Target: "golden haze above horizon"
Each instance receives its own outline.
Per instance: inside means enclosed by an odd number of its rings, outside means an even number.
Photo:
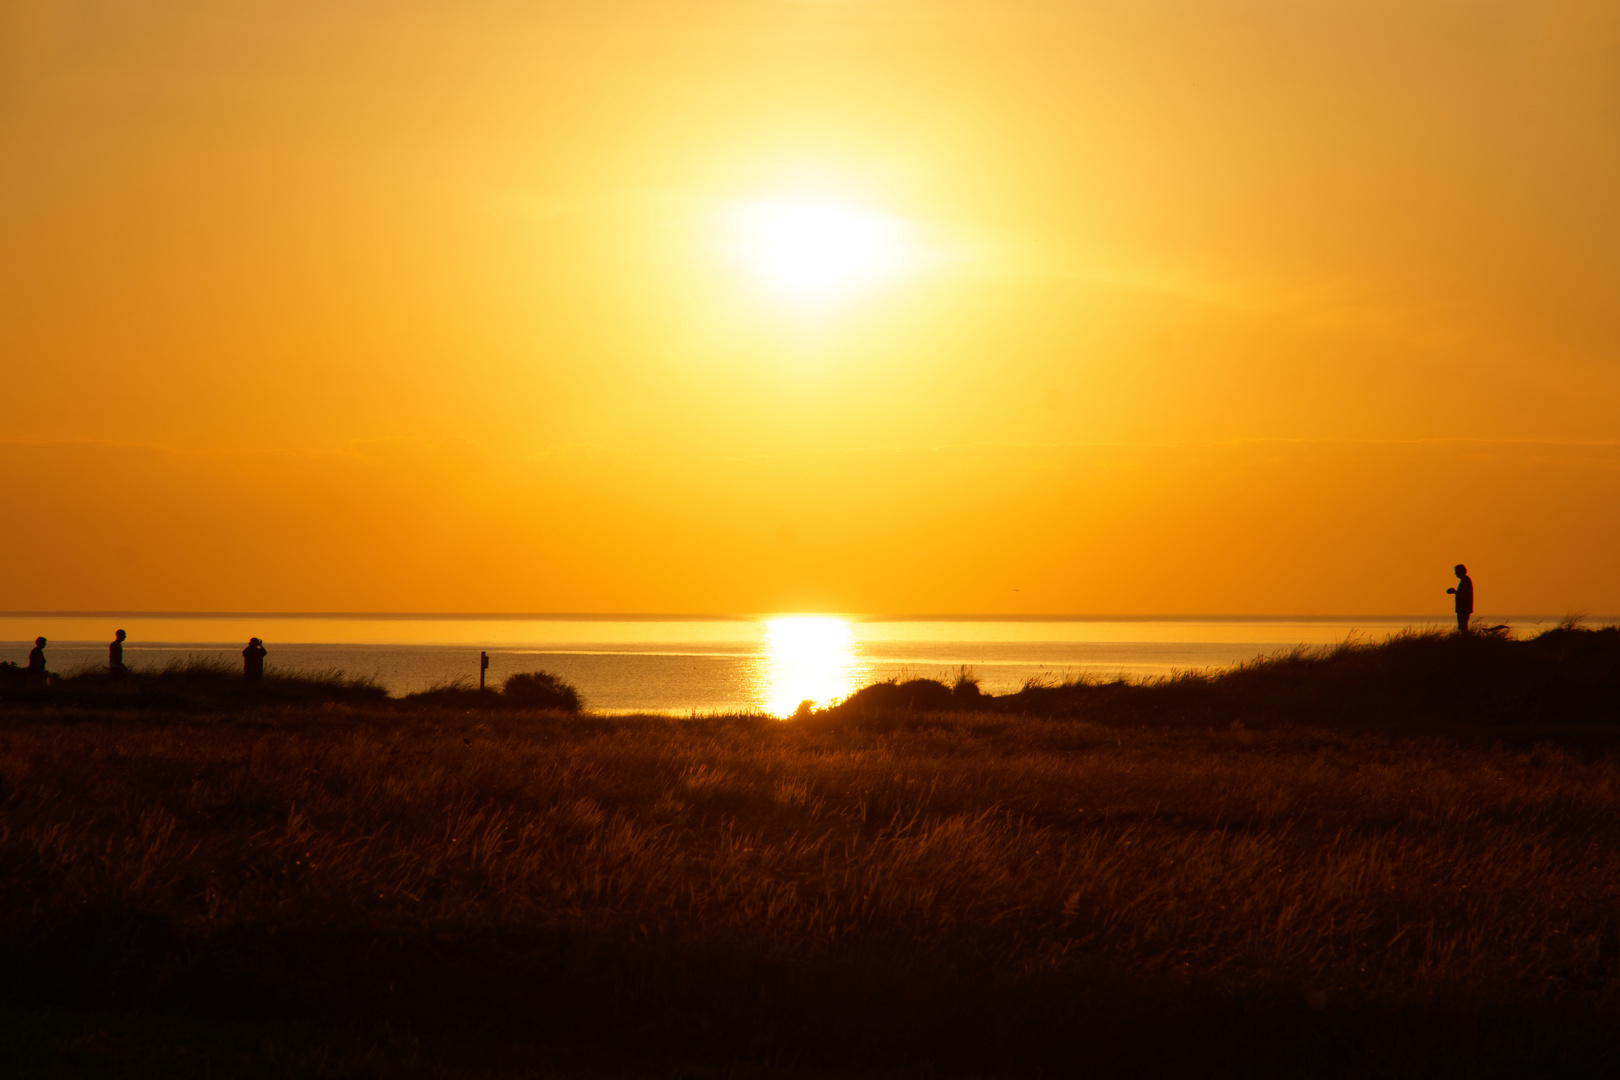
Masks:
[[[1491,610],[1620,611],[1620,572],[1605,540],[1620,523],[1620,211],[1620,17],[1598,0],[1485,4],[1222,1],[1214,4],[789,0],[594,5],[279,3],[106,5],[20,0],[0,17],[0,365],[12,404],[0,433],[0,463],[15,511],[0,534],[0,608],[693,611],[1259,612],[1444,611],[1451,564],[1468,562]]]

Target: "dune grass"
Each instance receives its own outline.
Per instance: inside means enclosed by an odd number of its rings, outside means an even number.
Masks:
[[[1340,724],[1345,688],[1406,684],[1436,657],[1497,674],[1496,693],[1568,663],[1574,702],[1600,685],[1609,632],[1569,631],[1560,643],[1408,639],[1145,686],[1031,688],[1036,714],[1009,713],[1006,698],[951,712],[857,703],[787,724],[757,716],[678,720],[355,700],[156,714],[147,709],[11,706],[0,715],[0,987],[9,1008],[46,1016],[181,1017],[221,1032],[260,1023],[295,1032],[405,1030],[429,1039],[462,1038],[572,1074],[669,1074],[670,1068],[1007,1075],[1497,1075],[1605,1069],[1620,1041],[1620,769],[1614,713],[1471,716]],[[1241,692],[1255,700],[1254,724],[1196,723],[1219,718]],[[1466,740],[1444,727],[1475,722]],[[220,1035],[221,1061],[240,1048]]]
[[[39,708],[212,711],[221,709],[270,708],[299,704],[378,703],[393,699],[373,676],[355,677],[338,668],[324,671],[290,670],[268,665],[262,679],[246,681],[240,665],[216,656],[191,656],[157,665],[135,665],[116,677],[105,667],[91,662],[64,672],[52,673],[48,687],[32,686],[16,664],[0,665],[0,701]],[[407,704],[443,707],[549,709],[578,713],[583,703],[575,687],[546,672],[528,672],[511,675],[501,688],[477,689],[465,678],[439,684],[396,700]]]
[[[252,683],[244,679],[241,665],[216,656],[192,656],[151,665],[132,665],[124,674],[115,677],[106,667],[91,663],[53,674],[48,689],[29,688],[20,669],[11,664],[0,680],[0,702],[39,707],[88,707],[100,710],[175,710],[190,711],[263,705],[380,702],[388,697],[386,689],[369,677],[354,677],[338,669],[326,671],[291,671],[268,666],[262,679]]]
[[[1343,732],[1423,733],[1462,737],[1577,737],[1584,729],[1602,744],[1620,717],[1620,626],[1586,629],[1570,622],[1522,641],[1505,632],[1460,635],[1435,631],[1407,631],[1376,642],[1357,638],[1332,646],[1295,648],[1222,669],[1191,671],[1157,679],[1101,681],[1086,677],[1058,683],[1035,681],[1015,693],[987,699],[960,678],[953,688],[928,680],[880,684],[864,689],[831,711],[839,716],[914,711],[986,710],[1019,715],[1081,718],[1112,725],[1272,727],[1301,724],[1324,726]]]

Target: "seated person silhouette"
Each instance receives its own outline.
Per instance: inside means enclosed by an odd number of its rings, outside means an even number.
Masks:
[[[44,650],[48,640],[42,636],[36,638],[35,646],[29,653],[26,677],[27,681],[26,686],[31,690],[44,688],[49,683]]]
[[[1469,622],[1474,606],[1474,595],[1472,582],[1463,564],[1459,564],[1454,567],[1454,572],[1459,580],[1456,587],[1447,589],[1446,593],[1455,595],[1455,610],[1458,626],[1458,632],[1465,634],[1469,632]]]
[[[262,679],[264,672],[264,661],[267,651],[259,638],[253,637],[242,653],[244,660],[244,676],[249,681],[258,681]]]
[[[122,629],[118,629],[115,635],[115,640],[109,644],[109,670],[113,677],[120,677],[128,673],[123,658],[123,644],[126,639],[126,632]]]

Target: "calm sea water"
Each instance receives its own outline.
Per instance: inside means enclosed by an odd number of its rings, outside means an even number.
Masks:
[[[48,660],[53,671],[106,664],[106,645],[119,627],[129,632],[124,657],[131,666],[156,665],[191,656],[217,656],[236,664],[249,636],[263,638],[272,668],[372,676],[397,695],[460,679],[477,685],[479,652],[488,651],[492,686],[519,671],[546,670],[575,685],[593,710],[671,712],[758,711],[786,716],[804,699],[825,705],[875,681],[899,676],[951,680],[965,667],[988,693],[1010,693],[1032,679],[1058,680],[1079,675],[1153,677],[1184,670],[1219,668],[1301,645],[1331,645],[1353,635],[1375,640],[1404,629],[1450,626],[1447,616],[997,619],[906,619],[827,615],[781,615],[746,618],[241,616],[0,615],[0,660],[24,661],[36,635],[49,637]],[[1557,622],[1553,617],[1485,617],[1484,622],[1511,621],[1522,633]]]

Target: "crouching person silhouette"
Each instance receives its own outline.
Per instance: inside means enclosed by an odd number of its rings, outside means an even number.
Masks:
[[[264,660],[267,652],[260,639],[254,636],[242,653],[244,660],[244,674],[247,681],[254,682],[262,680],[264,672]]]
[[[1455,610],[1459,633],[1465,634],[1469,633],[1469,621],[1474,609],[1474,594],[1472,582],[1463,564],[1459,564],[1454,567],[1454,573],[1459,580],[1456,587],[1447,589],[1446,593],[1455,595]]]

